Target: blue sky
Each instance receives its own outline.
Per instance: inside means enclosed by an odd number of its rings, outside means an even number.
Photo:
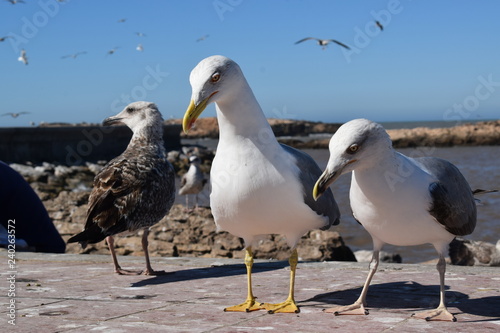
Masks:
[[[342,122],[361,117],[379,121],[500,119],[500,1],[429,0],[373,1],[235,0],[141,0],[122,1],[72,0],[30,0],[14,5],[2,0],[0,4],[0,36],[13,36],[0,43],[0,114],[11,112],[31,112],[15,119],[8,116],[0,117],[0,126],[28,126],[30,122],[99,122],[121,110],[130,100],[145,100],[157,103],[165,119],[182,117],[190,99],[189,73],[201,59],[218,53],[227,56],[239,63],[267,117],[299,119],[329,122]],[[333,38],[351,46],[350,52],[332,43],[324,50],[312,41],[293,44],[304,37]],[[27,51],[29,65],[17,61],[21,48]],[[82,51],[88,52],[73,59],[60,57]],[[376,18],[384,25],[384,31],[378,31],[373,23]],[[214,106],[210,106],[202,116],[215,116]],[[143,53],[135,49],[140,42],[144,47]],[[106,55],[113,47],[119,47],[113,55]],[[145,37],[136,36],[136,32],[145,33]],[[196,41],[206,35],[205,41]]]

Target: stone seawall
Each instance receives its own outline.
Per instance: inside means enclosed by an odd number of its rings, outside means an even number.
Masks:
[[[124,126],[106,127],[94,126],[35,127],[31,128],[0,128],[0,160],[9,163],[24,163],[29,162],[37,164],[43,162],[59,163],[66,165],[79,165],[87,161],[94,162],[101,160],[110,160],[123,152],[128,144],[132,135],[131,130]],[[180,148],[180,139],[181,125],[170,124],[164,126],[164,140],[167,151]]]

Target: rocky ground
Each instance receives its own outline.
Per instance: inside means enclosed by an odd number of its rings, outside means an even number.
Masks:
[[[209,207],[200,207],[194,210],[186,210],[185,205],[174,205],[168,215],[152,228],[149,237],[150,243],[149,247],[151,256],[186,256],[209,257],[244,258],[244,245],[241,239],[225,232],[216,232],[214,220]],[[81,231],[85,223],[87,204],[94,176],[101,168],[103,163],[97,164],[88,163],[84,166],[64,166],[45,163],[40,166],[10,164],[13,168],[22,174],[42,200],[56,227],[64,240]],[[320,231],[316,230],[308,233],[300,242],[300,256],[302,260],[319,261],[329,260],[344,261],[356,261],[353,252],[346,246],[338,233],[333,231]],[[290,253],[284,237],[276,235],[269,235],[261,240],[254,252],[255,258],[270,259],[287,259]],[[115,245],[119,255],[143,255],[140,234],[131,233],[118,238]],[[105,242],[90,245],[84,250],[77,244],[68,244],[66,253],[95,253],[108,254],[109,252]],[[169,158],[174,165],[179,175],[185,172],[187,167],[187,158],[183,151],[169,152]],[[196,148],[198,154],[202,157],[204,168],[209,168],[209,163],[214,156],[211,152]]]
[[[68,166],[45,163],[39,166],[15,164],[11,166],[24,176],[41,198],[57,228],[65,240],[83,228],[93,178],[105,162],[88,163],[84,166]],[[196,210],[187,211],[183,205],[175,205],[167,216],[150,231],[150,252],[152,256],[190,256],[240,258],[244,258],[244,248],[242,240],[227,233],[215,231],[215,224],[209,207],[201,207]],[[418,128],[410,130],[390,130],[389,133],[396,147],[471,145],[500,145],[500,120],[440,129]],[[356,260],[355,256],[336,231],[314,231],[310,232],[300,240],[299,255],[302,260],[320,261],[329,260]],[[284,121],[270,120],[277,136],[290,135],[294,133],[333,133],[341,125],[293,121]],[[184,148],[180,151],[170,151],[168,157],[180,177],[188,169],[187,156],[193,152],[201,156],[203,172],[208,173],[215,152],[198,147]],[[261,240],[254,253],[257,258],[287,259],[290,253],[284,237],[271,235]],[[138,234],[130,234],[117,239],[116,244],[118,253],[124,255],[143,255]],[[197,122],[197,126],[188,137],[217,137],[218,131],[215,118],[204,118]],[[105,241],[82,250],[78,244],[68,244],[67,253],[109,253]],[[302,148],[327,148],[329,139],[307,141],[294,139],[292,145]],[[396,255],[386,255],[386,261],[401,262],[401,258]],[[358,254],[358,260],[369,261],[371,253]]]

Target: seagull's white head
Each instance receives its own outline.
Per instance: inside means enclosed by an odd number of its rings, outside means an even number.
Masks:
[[[242,85],[241,83],[246,82],[239,65],[229,58],[220,55],[216,55],[204,59],[193,69],[190,75],[190,82],[192,89],[191,101],[184,116],[183,123],[183,128],[186,133],[189,130],[209,103],[220,101],[229,96],[234,96],[233,91]]]
[[[107,118],[103,121],[103,126],[108,126],[116,124],[123,124],[127,126],[135,133],[144,130],[158,131],[163,129],[163,118],[157,107],[154,103],[142,101],[134,102],[126,106],[121,112],[114,116]]]
[[[386,155],[387,150],[392,150],[392,143],[389,136],[383,127],[379,124],[366,119],[356,119],[342,125],[332,137],[329,144],[330,157],[326,169],[317,181],[313,190],[313,195],[315,199],[319,198],[334,181],[341,175],[357,169],[373,167],[373,163],[378,163],[378,159]]]

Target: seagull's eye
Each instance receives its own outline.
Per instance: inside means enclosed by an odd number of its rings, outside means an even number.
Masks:
[[[346,151],[349,154],[353,154],[357,152],[359,150],[360,146],[356,144],[351,145]]]
[[[136,110],[132,107],[128,107],[127,110],[128,113],[132,113]]]
[[[218,73],[214,73],[211,78],[211,82],[215,82],[214,83],[218,81],[219,81],[220,77],[220,74]]]

